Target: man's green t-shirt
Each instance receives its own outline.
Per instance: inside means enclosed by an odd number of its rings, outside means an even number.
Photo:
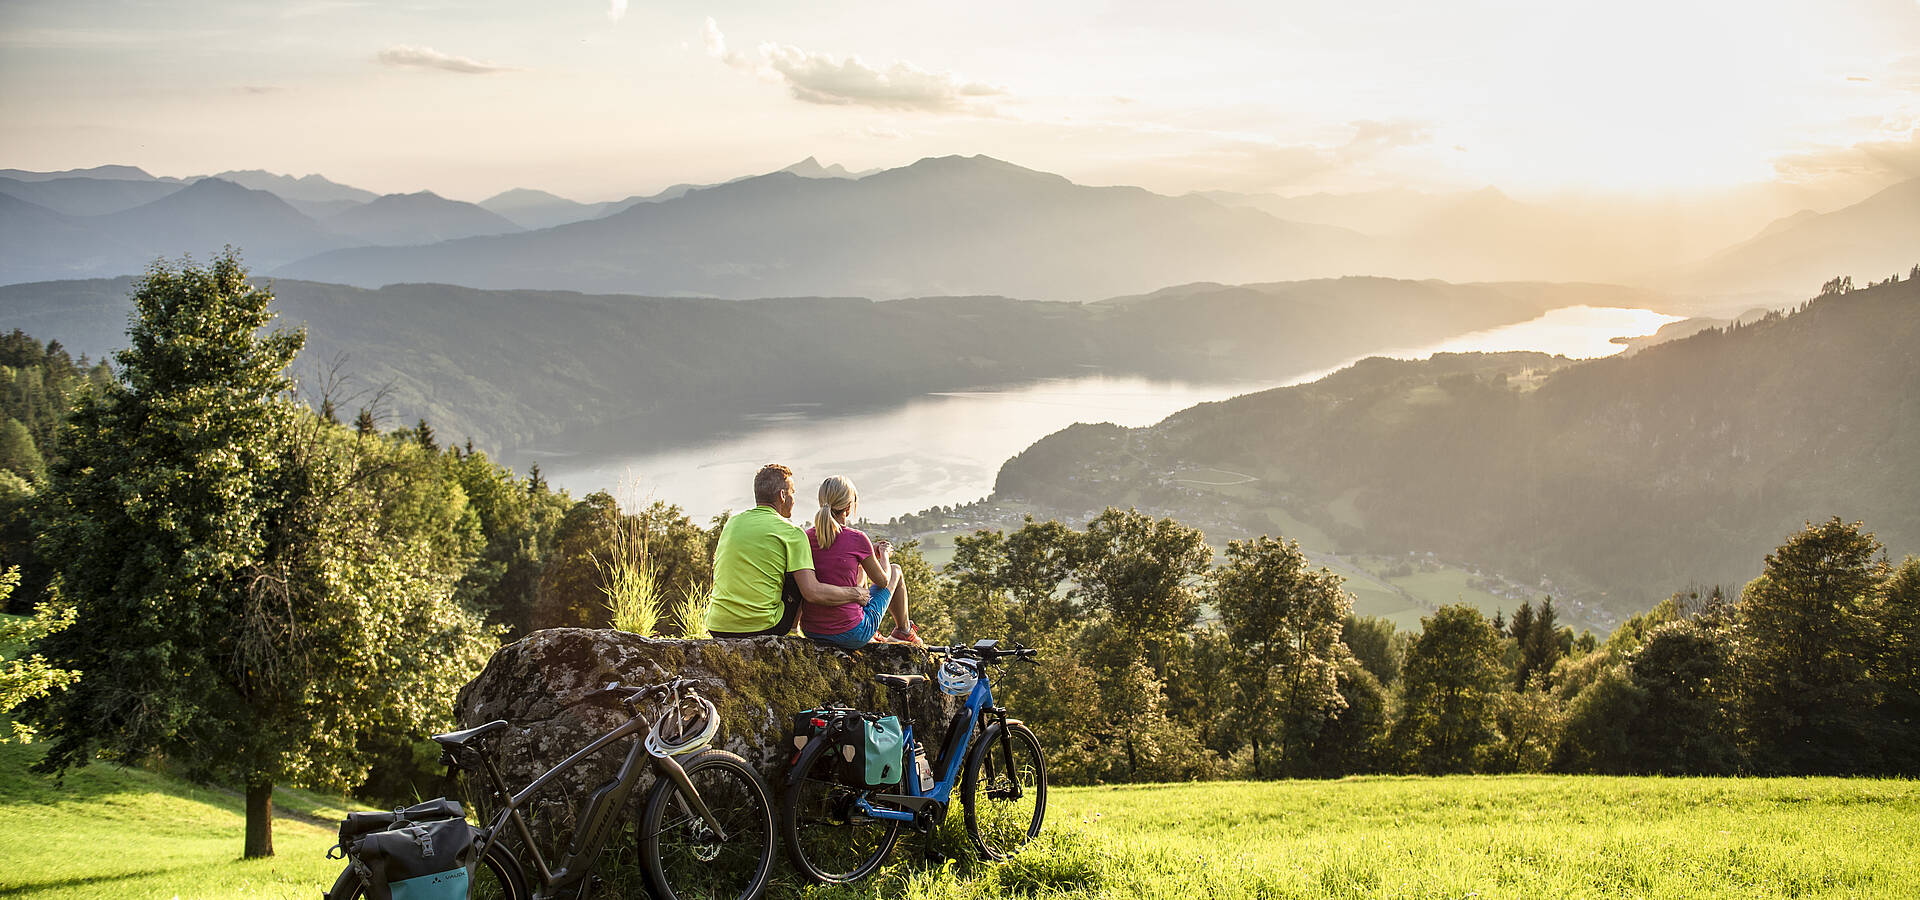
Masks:
[[[716,547],[713,595],[706,619],[708,630],[726,632],[753,632],[776,626],[784,613],[781,597],[785,574],[815,567],[805,531],[764,504],[734,516],[726,522]]]

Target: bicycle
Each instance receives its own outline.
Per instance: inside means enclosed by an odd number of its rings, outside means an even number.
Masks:
[[[445,761],[466,771],[484,773],[492,796],[501,806],[488,826],[477,830],[471,897],[492,900],[553,900],[585,898],[597,878],[592,877],[616,831],[636,858],[656,899],[758,900],[767,886],[773,855],[773,816],[766,783],[750,765],[732,752],[707,748],[718,726],[714,704],[697,694],[692,680],[677,679],[638,689],[612,682],[593,695],[619,694],[633,717],[586,745],[515,793],[509,791],[492,758],[488,738],[509,725],[504,719],[432,738],[443,747]],[[645,740],[634,741],[614,778],[591,793],[579,806],[576,829],[557,865],[550,867],[521,811],[536,793],[562,774],[608,746],[645,731]],[[656,777],[639,818],[630,830],[622,814],[640,778],[643,753]],[[330,900],[360,900],[365,886],[350,866],[327,893]],[[506,840],[509,823],[532,870],[533,880]],[[661,704],[660,717],[649,723],[643,703]]]
[[[928,833],[944,818],[958,779],[969,838],[983,858],[1000,862],[1020,850],[1040,832],[1045,811],[1046,785],[1045,761],[1037,738],[1020,720],[1007,718],[1005,708],[994,704],[987,669],[1005,659],[1033,661],[1038,652],[1027,648],[999,649],[997,640],[982,640],[971,646],[934,647],[932,653],[947,657],[937,675],[942,691],[967,697],[966,706],[951,719],[937,762],[926,764],[924,747],[915,739],[910,715],[904,715],[902,779],[893,792],[845,784],[841,777],[836,741],[831,733],[815,735],[798,751],[790,771],[782,811],[782,833],[790,861],[801,873],[820,883],[848,883],[868,875],[882,863],[906,825]],[[875,679],[886,686],[903,689],[928,681],[927,675],[880,674]]]

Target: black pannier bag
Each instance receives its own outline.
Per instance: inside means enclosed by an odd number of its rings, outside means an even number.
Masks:
[[[458,802],[441,798],[396,812],[354,813],[340,826],[341,845],[362,882],[367,900],[467,900],[477,832],[464,818],[464,810]]]

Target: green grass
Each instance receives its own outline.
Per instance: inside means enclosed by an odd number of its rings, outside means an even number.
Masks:
[[[852,888],[802,888],[782,860],[771,897],[936,899],[1075,896],[1225,900],[1241,898],[1457,898],[1912,897],[1920,894],[1911,873],[1920,870],[1920,781],[1829,779],[1682,779],[1515,776],[1439,778],[1358,778],[1327,782],[1222,783],[1054,789],[1042,838],[1007,865],[980,864],[966,852],[957,809],[935,839],[907,836],[878,875]],[[97,766],[71,773],[61,788],[25,771],[32,750],[0,746],[0,898],[299,898],[307,900],[330,884],[342,864],[325,859],[333,829],[283,816],[276,824],[276,858],[263,861],[238,860],[243,816],[239,798],[143,771]],[[309,794],[278,797],[278,804],[338,815]],[[953,859],[928,862],[928,846],[943,848]]]
[[[343,863],[324,858],[337,833],[334,824],[316,824],[314,817],[335,821],[348,809],[366,808],[299,791],[276,791],[275,858],[242,861],[244,802],[237,794],[190,785],[149,771],[96,764],[68,773],[61,784],[26,770],[39,755],[37,748],[0,744],[0,897],[57,900],[88,898],[288,898],[310,900],[332,883]]]
[[[1608,898],[1911,897],[1920,894],[1920,856],[1911,837],[1920,833],[1920,784],[1910,781],[1819,779],[1675,779],[1515,776],[1509,777],[1367,778],[1325,782],[1228,783],[1055,790],[1045,831],[1036,848],[1005,866],[954,865],[936,868],[897,863],[869,883],[818,895],[927,898],[1082,895],[1220,900],[1232,898]]]
[[[1504,609],[1510,612],[1519,602],[1470,587],[1468,583],[1472,576],[1466,570],[1447,567],[1432,572],[1417,572],[1407,576],[1389,579],[1395,585],[1405,590],[1416,598],[1434,607],[1465,602],[1490,617],[1498,610]]]

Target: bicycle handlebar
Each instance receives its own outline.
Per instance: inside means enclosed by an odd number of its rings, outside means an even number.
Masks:
[[[1039,652],[1035,649],[1023,647],[1016,641],[1012,649],[1000,649],[995,641],[982,641],[972,646],[958,644],[950,646],[929,648],[930,653],[947,656],[979,660],[983,662],[991,663],[1006,659],[1021,659],[1033,664]]]

